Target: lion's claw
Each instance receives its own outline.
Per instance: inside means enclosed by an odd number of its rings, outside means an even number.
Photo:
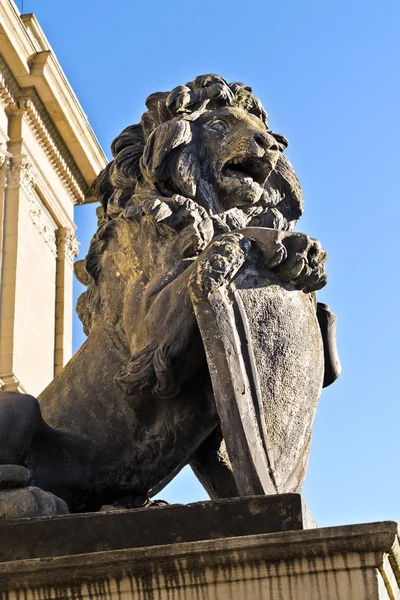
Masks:
[[[261,253],[264,265],[275,272],[282,281],[293,283],[297,288],[306,292],[311,292],[322,288],[327,283],[327,276],[325,270],[325,264],[327,260],[327,253],[322,248],[320,242],[301,233],[284,231],[260,227],[247,227],[239,231],[243,235],[254,242]]]
[[[211,243],[196,262],[195,269],[190,279],[189,284],[190,288],[195,299],[198,298],[206,297],[218,288],[232,280],[244,262],[252,246],[251,241],[239,233],[228,233],[220,236]]]
[[[276,270],[280,278],[284,281],[289,282],[293,282],[297,288],[307,292],[312,292],[322,288],[327,283],[327,277],[325,269],[325,264],[327,260],[327,255],[326,251],[322,249],[320,242],[303,234],[296,233],[287,235],[283,241],[287,249],[287,258],[280,264]]]
[[[190,280],[190,286],[195,298],[206,297],[219,287],[232,280],[244,262],[254,242],[261,252],[263,261],[266,267],[274,271],[282,281],[292,283],[299,289],[309,293],[322,288],[327,283],[327,277],[325,269],[327,254],[322,248],[320,243],[304,234],[254,227],[249,227],[238,231],[224,234],[214,239],[196,261],[195,269]]]

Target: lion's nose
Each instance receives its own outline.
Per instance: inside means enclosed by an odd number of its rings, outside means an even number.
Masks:
[[[258,146],[264,150],[264,151],[272,154],[279,151],[277,143],[273,136],[259,132],[258,132],[253,136]]]

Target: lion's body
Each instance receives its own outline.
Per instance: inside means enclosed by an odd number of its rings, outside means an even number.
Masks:
[[[24,464],[31,471],[33,484],[66,500],[70,510],[97,510],[104,504],[139,505],[190,462],[212,497],[238,494],[221,442],[219,423],[203,348],[193,309],[194,298],[230,281],[254,245],[241,230],[249,225],[263,228],[265,240],[256,254],[283,279],[296,282],[299,288],[309,292],[325,285],[325,252],[305,235],[291,233],[302,211],[301,189],[290,165],[283,155],[285,139],[267,130],[267,116],[259,101],[242,84],[228,84],[218,76],[204,76],[169,93],[150,96],[141,124],[126,129],[113,143],[114,161],[100,174],[94,189],[103,206],[100,224],[85,261],[76,264],[77,278],[89,288],[78,301],[77,310],[88,336],[87,341],[39,398],[39,405],[29,397],[5,393],[0,404],[0,463]]]
[[[175,244],[176,234],[162,236],[162,241],[150,237],[149,230],[142,228],[143,238],[136,225],[121,220],[102,259],[109,262],[107,270],[116,276],[108,281],[104,293],[113,298],[112,311],[107,307],[103,318],[94,325],[85,343],[60,374],[39,397],[42,417],[54,430],[36,433],[26,459],[33,474],[33,484],[49,491],[66,500],[71,510],[97,509],[101,506],[128,497],[146,498],[151,490],[190,461],[196,450],[218,424],[218,417],[210,397],[208,375],[199,339],[194,331],[191,341],[186,346],[181,366],[183,374],[182,389],[171,398],[150,397],[139,394],[126,395],[115,383],[114,378],[124,364],[128,362],[131,354],[125,339],[118,339],[116,328],[117,324],[111,315],[118,314],[123,318],[123,298],[130,293],[136,302],[127,303],[137,322],[145,323],[149,303],[142,291],[144,280],[154,282],[176,269],[176,254],[168,246]],[[139,350],[155,336],[146,326],[135,328],[136,339],[133,347]],[[133,265],[137,259],[135,246],[141,247],[142,270],[145,264],[149,269],[133,273],[133,277],[124,277],[127,262]],[[176,322],[174,329],[165,330],[165,345],[170,349],[174,336],[190,338],[191,334],[185,336],[184,329],[174,316]],[[124,251],[123,238],[132,234],[132,229],[138,231],[135,242],[131,247],[129,257]],[[168,309],[183,315],[182,306],[172,307],[173,298],[163,313],[166,318]],[[153,323],[158,330],[158,344],[162,338],[163,323]],[[194,329],[195,321],[193,316],[191,323],[185,320],[188,329]],[[149,256],[145,256],[143,249],[148,248]],[[158,249],[163,256],[157,257]]]

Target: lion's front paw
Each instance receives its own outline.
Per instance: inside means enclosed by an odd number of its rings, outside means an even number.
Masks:
[[[50,516],[68,514],[68,508],[65,502],[56,496],[37,487],[26,487],[30,478],[30,473],[28,469],[18,465],[0,465],[0,519],[11,519],[35,517]]]
[[[276,271],[282,280],[288,282],[293,282],[297,288],[302,290],[307,293],[317,291],[326,285],[327,281],[327,276],[325,268],[325,264],[327,260],[327,255],[326,251],[322,249],[320,242],[301,233],[290,233],[281,241],[285,247],[287,255],[277,267]]]
[[[194,271],[189,281],[189,287],[195,300],[206,297],[219,287],[231,281],[244,262],[251,248],[252,243],[240,233],[228,233],[222,235],[214,240],[206,249],[197,260],[194,266]]]
[[[68,508],[65,502],[56,496],[37,487],[27,487],[25,488],[0,490],[0,518],[8,520],[12,519],[51,516],[68,514]]]

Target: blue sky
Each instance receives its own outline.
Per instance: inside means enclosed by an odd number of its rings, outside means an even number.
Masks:
[[[400,3],[396,0],[338,0],[329,3],[318,0],[243,1],[204,0],[200,3],[162,2],[158,0],[148,3],[125,0],[24,0],[24,12],[35,12],[106,153],[113,138],[125,127],[140,120],[147,94],[171,89],[203,73],[216,72],[227,79],[251,85],[270,115],[271,128],[286,135],[291,143],[287,152],[303,185],[306,211],[297,228],[320,239],[329,254],[329,285],[318,295],[338,316],[338,342],[344,372],[338,382],[323,392],[315,423],[309,471],[303,493],[320,526],[400,518],[399,437],[400,407],[399,376],[400,317],[398,226],[400,218],[399,167],[400,163],[399,124]],[[170,502],[188,502],[206,498],[204,491],[187,469],[162,494]],[[76,208],[76,218],[82,258],[95,229],[94,206]],[[74,345],[76,349],[84,339],[78,321],[74,326]]]

